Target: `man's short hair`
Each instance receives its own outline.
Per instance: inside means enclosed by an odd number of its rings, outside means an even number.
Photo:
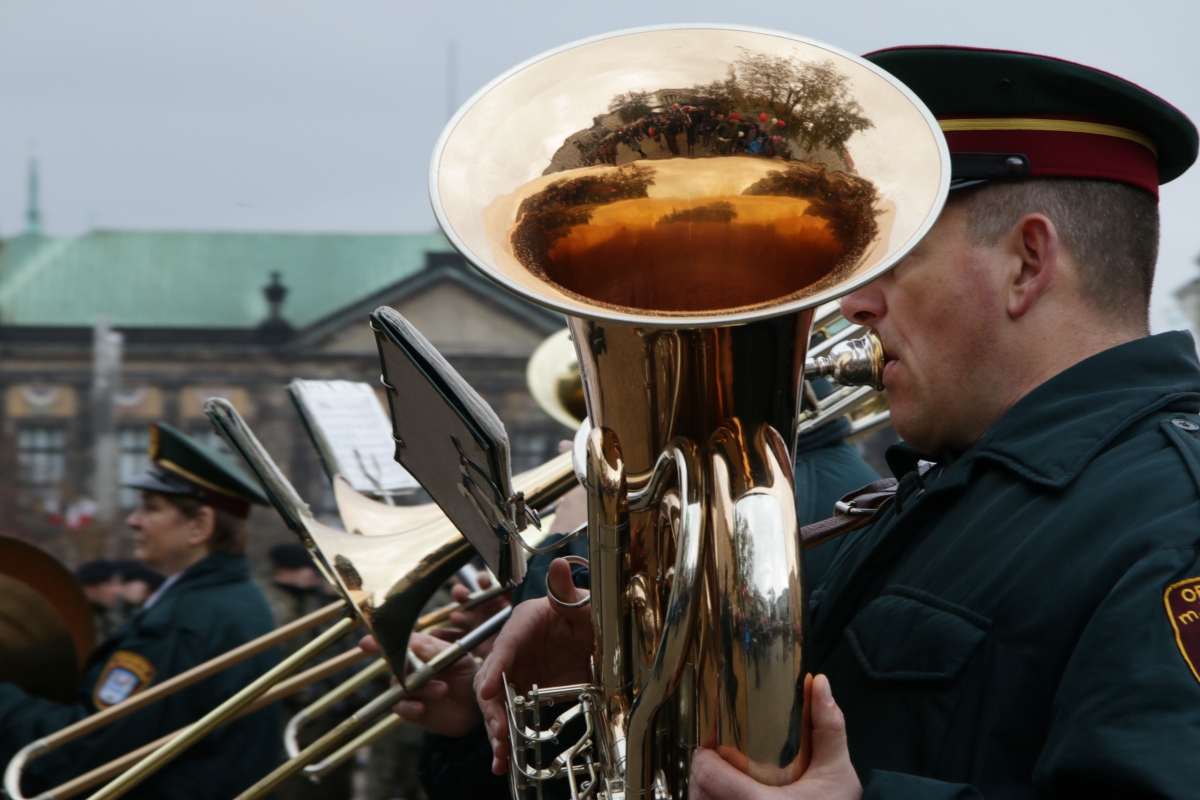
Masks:
[[[214,512],[214,529],[208,544],[210,552],[222,551],[235,555],[245,555],[247,539],[247,521],[223,510],[208,506]],[[198,499],[182,495],[164,495],[187,519],[194,519],[201,508],[208,505]]]
[[[1063,246],[1080,269],[1085,298],[1100,312],[1113,315],[1114,320],[1148,328],[1150,297],[1159,245],[1159,217],[1157,200],[1146,191],[1124,183],[1100,180],[1043,178],[1020,181],[999,181],[951,193],[951,200],[967,209],[967,232],[976,244],[994,245],[1028,213],[1042,213],[1056,225]]]

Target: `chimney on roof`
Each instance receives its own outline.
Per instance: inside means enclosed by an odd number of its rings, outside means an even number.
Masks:
[[[282,284],[280,271],[271,272],[271,282],[262,289],[269,306],[269,316],[258,327],[259,339],[267,343],[282,343],[292,336],[293,329],[290,323],[281,315],[281,308],[288,292],[288,288]]]
[[[37,163],[36,159],[31,158],[29,164],[27,195],[26,226],[24,234],[39,237],[42,233],[39,199],[39,181]]]

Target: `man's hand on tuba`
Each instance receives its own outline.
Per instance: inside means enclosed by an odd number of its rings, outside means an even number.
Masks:
[[[493,772],[498,775],[507,772],[510,743],[505,706],[505,676],[521,693],[533,685],[552,686],[591,682],[590,660],[594,638],[590,607],[565,608],[543,598],[520,603],[498,637],[492,651],[475,677],[475,688],[493,750]],[[576,602],[587,594],[574,585],[569,565],[564,559],[555,559],[550,566],[546,581],[554,594],[566,602]]]
[[[849,757],[844,716],[834,700],[828,678],[819,674],[811,683],[806,702],[811,710],[812,757],[808,768],[799,780],[787,786],[767,786],[759,783],[725,760],[714,750],[699,747],[693,754],[688,800],[859,800],[864,792]]]

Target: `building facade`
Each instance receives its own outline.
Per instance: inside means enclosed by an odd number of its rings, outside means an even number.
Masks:
[[[284,386],[294,378],[356,380],[379,384],[379,362],[367,313],[389,304],[414,323],[498,412],[512,441],[514,472],[530,468],[556,455],[558,442],[572,433],[538,409],[525,386],[525,364],[538,343],[565,324],[562,317],[513,296],[470,269],[440,234],[352,235],[94,231],[76,238],[48,238],[32,223],[23,235],[0,241],[0,513],[4,533],[34,540],[72,565],[97,555],[127,555],[133,544],[117,512],[112,520],[94,519],[104,480],[97,475],[97,445],[103,432],[116,439],[120,479],[145,468],[149,423],[159,419],[216,443],[202,406],[206,397],[221,396],[233,402],[303,496],[320,515],[334,512],[328,483]],[[119,372],[110,391],[99,390],[95,336],[106,325],[121,336]],[[252,556],[290,536],[271,510],[256,509],[252,518]],[[116,504],[128,510],[138,501],[135,494],[125,489]],[[97,397],[105,401],[109,416],[97,409]]]

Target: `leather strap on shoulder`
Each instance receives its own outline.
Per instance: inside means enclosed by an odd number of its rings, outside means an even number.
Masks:
[[[885,478],[871,483],[845,495],[835,505],[835,514],[830,518],[804,526],[801,531],[801,540],[803,548],[807,550],[869,524],[877,514],[887,508],[894,501],[898,482],[895,478]]]

